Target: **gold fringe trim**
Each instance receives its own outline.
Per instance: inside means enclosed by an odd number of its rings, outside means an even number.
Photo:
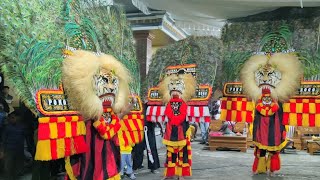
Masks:
[[[171,141],[164,139],[163,140],[163,144],[169,146],[186,146],[187,141],[186,140],[186,139],[178,141]]]
[[[257,142],[253,141],[253,144],[259,148],[260,149],[266,150],[269,151],[279,151],[283,149],[287,144],[288,143],[287,139],[279,145],[277,146],[269,146],[263,145]]]

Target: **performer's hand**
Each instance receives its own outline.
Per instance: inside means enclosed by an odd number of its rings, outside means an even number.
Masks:
[[[131,104],[133,104],[134,106],[134,104],[138,103],[138,99],[136,97],[132,97],[132,101]]]
[[[127,107],[123,108],[119,114],[117,114],[119,119],[123,119],[124,116],[128,114],[129,114],[132,109],[133,105],[129,104]]]

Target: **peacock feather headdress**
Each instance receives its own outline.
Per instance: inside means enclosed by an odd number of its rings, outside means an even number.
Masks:
[[[68,46],[78,49],[95,51],[113,55],[123,63],[129,70],[132,76],[137,80],[130,85],[132,93],[139,94],[140,88],[140,81],[138,65],[135,55],[132,33],[128,24],[124,13],[119,7],[106,5],[94,0],[74,0],[58,1],[44,0],[40,1],[36,0],[3,0],[0,4],[0,57],[1,69],[4,73],[5,77],[14,88],[21,101],[30,109],[36,113],[35,93],[41,89],[58,89],[61,83],[61,67],[64,59],[65,47]]]

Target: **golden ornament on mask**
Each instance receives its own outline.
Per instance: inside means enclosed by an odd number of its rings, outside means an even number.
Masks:
[[[72,51],[67,49],[63,49],[63,54],[67,56],[72,55],[73,55],[73,52]]]

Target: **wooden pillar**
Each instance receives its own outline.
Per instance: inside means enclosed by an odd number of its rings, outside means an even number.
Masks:
[[[155,37],[148,31],[135,31],[134,34],[136,50],[137,59],[140,65],[140,70],[141,82],[143,83],[145,80],[148,73],[150,62],[151,64],[152,52],[152,39]]]

